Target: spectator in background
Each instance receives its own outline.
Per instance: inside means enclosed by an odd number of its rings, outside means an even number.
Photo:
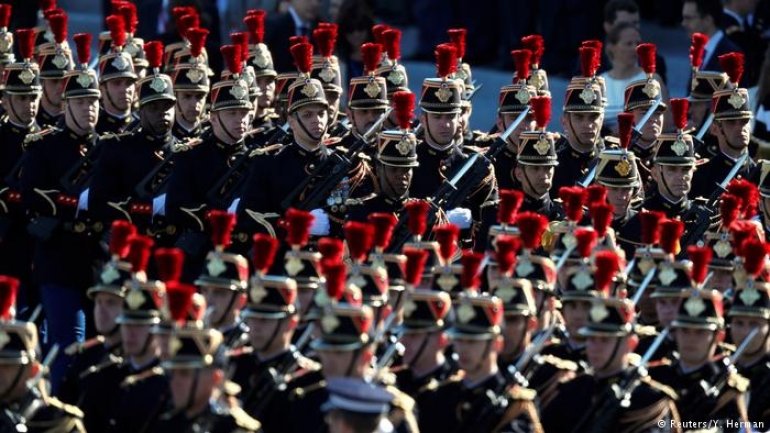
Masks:
[[[743,50],[746,60],[744,77],[742,85],[746,87],[752,87],[756,85],[759,77],[760,70],[767,45],[767,41],[762,39],[763,25],[756,17],[756,11],[759,0],[725,0],[724,5],[722,19],[720,26],[724,31],[726,36]]]
[[[582,41],[589,39],[602,39],[602,15],[596,12],[603,10],[604,0],[542,0],[538,2],[540,8],[539,21],[541,28],[541,33],[545,40],[545,51],[542,66],[548,71],[549,75],[571,75],[574,70],[574,61],[577,49]]]
[[[349,78],[363,76],[363,66],[360,48],[362,44],[373,39],[371,29],[375,22],[373,6],[369,0],[344,0],[340,7],[337,22],[339,26],[339,36],[337,46],[343,77],[343,82],[348,82]]]
[[[682,25],[687,30],[690,40],[694,33],[703,33],[709,37],[709,41],[706,46],[703,61],[700,70],[718,71],[722,70],[719,64],[718,56],[730,52],[737,51],[741,51],[739,47],[727,38],[722,30],[718,27],[722,14],[722,6],[720,0],[687,0],[683,3],[682,12]],[[689,94],[689,83],[688,85],[687,94]]]
[[[758,104],[755,113],[755,122],[752,137],[752,141],[758,145],[756,159],[766,159],[770,158],[770,49],[768,49],[764,57],[764,61],[759,76],[758,89],[756,97]]]
[[[287,0],[288,6],[287,12],[267,17],[265,42],[270,48],[275,68],[279,73],[295,71],[289,48],[289,37],[294,36],[306,36],[311,38],[312,32],[317,25],[321,12],[321,0]]]

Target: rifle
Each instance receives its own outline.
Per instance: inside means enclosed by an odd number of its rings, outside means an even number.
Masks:
[[[695,243],[702,239],[705,232],[709,229],[712,216],[714,215],[718,207],[716,206],[723,192],[725,192],[728,185],[737,175],[749,158],[748,152],[744,152],[720,184],[718,184],[710,197],[704,206],[694,206],[681,218],[693,229],[685,233],[680,242],[683,251],[686,250],[685,246]],[[693,223],[686,222],[694,219]]]
[[[376,121],[348,150],[345,155],[333,152],[313,170],[311,174],[307,176],[303,182],[299,183],[281,203],[281,207],[284,211],[291,207],[307,211],[323,207],[329,195],[349,173],[349,172],[361,159],[360,151],[372,140],[392,111],[389,107]]]
[[[529,106],[527,109],[521,112],[484,154],[476,153],[469,157],[450,180],[444,180],[435,193],[426,199],[431,206],[427,227],[434,227],[439,209],[453,209],[463,202],[468,196],[470,192],[487,173],[488,166],[507,145],[507,140],[513,132],[526,117],[530,110]],[[398,252],[412,236],[408,229],[406,214],[402,214],[399,219],[394,229],[394,234],[387,252]]]
[[[168,180],[173,170],[174,163],[173,161],[174,153],[170,148],[160,162],[156,164],[153,168],[136,186],[134,190],[138,198],[142,200],[150,200],[164,191]]]
[[[694,149],[695,153],[700,155],[702,150],[706,144],[703,138],[708,130],[714,119],[714,114],[710,111],[708,115],[696,134],[693,136],[694,144]]]
[[[93,173],[103,142],[102,140],[97,140],[65,174],[61,179],[60,183],[66,193],[70,195],[78,195],[88,184],[93,175]]]
[[[54,344],[50,349],[43,361],[41,367],[36,375],[27,381],[26,386],[28,391],[24,399],[21,403],[17,412],[20,416],[21,420],[20,424],[24,424],[35,415],[35,412],[39,409],[40,405],[37,401],[43,399],[46,391],[42,387],[45,376],[49,373],[51,365],[58,355],[59,349],[59,344]]]
[[[640,122],[636,124],[632,130],[632,137],[630,142],[629,147],[630,148],[637,144],[640,139],[642,135],[641,130],[649,120],[661,104],[662,102],[661,98],[656,98],[640,120]]]

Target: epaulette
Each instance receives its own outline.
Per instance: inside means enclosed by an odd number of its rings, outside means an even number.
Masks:
[[[100,335],[82,342],[77,342],[73,343],[66,348],[65,349],[65,355],[71,356],[82,353],[86,350],[98,345],[103,344],[105,340],[104,336]]]
[[[396,385],[397,379],[395,372],[391,371],[387,369],[383,369],[377,377],[378,381],[383,385],[387,387],[394,386]]]
[[[463,146],[462,149],[468,153],[476,153],[480,154],[485,153],[486,149],[473,145],[466,145],[468,146]]]
[[[284,145],[280,143],[278,143],[265,147],[259,147],[252,150],[250,152],[248,155],[248,158],[252,158],[258,156],[267,155],[271,155],[280,150]]]
[[[261,431],[261,423],[247,414],[241,407],[237,406],[230,408],[230,413],[236,425],[241,429],[254,432]]]
[[[226,352],[226,358],[233,358],[253,354],[254,350],[252,346],[241,346],[230,350]]]
[[[59,128],[55,127],[50,127],[39,131],[27,134],[23,141],[23,146],[25,147],[29,144],[41,140],[45,136],[53,132],[60,130]]]
[[[725,354],[726,353],[734,353],[737,349],[738,348],[734,345],[729,343],[721,342],[717,345],[717,346],[721,353]]]
[[[655,327],[654,326],[646,325],[640,325],[635,328],[635,332],[638,336],[642,337],[646,337],[653,336],[657,335],[658,333]]]
[[[389,385],[385,387],[386,391],[390,393],[393,397],[391,404],[393,407],[398,408],[406,412],[410,412],[414,410],[415,404],[416,404],[414,399],[405,393],[394,386]]]
[[[736,372],[731,372],[733,373],[729,373],[727,380],[727,384],[731,387],[742,393],[744,393],[748,390],[750,383],[749,379],[743,376]]]
[[[223,394],[229,397],[236,397],[242,392],[242,387],[238,384],[230,380],[225,380],[222,386],[222,390]]]
[[[197,137],[195,138],[191,138],[183,142],[179,142],[175,143],[172,147],[172,152],[177,153],[186,151],[190,150],[194,148],[203,142],[202,138]]]
[[[602,139],[605,143],[605,147],[606,149],[611,148],[615,148],[620,147],[620,142],[619,138],[612,136],[607,136]]]
[[[124,138],[133,134],[133,131],[125,131],[117,133],[111,132],[107,132],[98,136],[98,140],[101,141],[114,140],[118,141],[123,138]]]
[[[514,386],[508,390],[508,394],[511,398],[515,400],[534,401],[537,395],[537,391],[533,389],[521,387],[522,386]]]
[[[543,363],[551,365],[561,370],[578,371],[579,367],[577,363],[573,361],[563,359],[553,355],[547,354],[549,355],[544,355],[539,358]]]
[[[297,365],[302,371],[309,372],[320,371],[322,366],[319,362],[315,361],[310,358],[303,356],[299,356],[297,360]]]
[[[640,354],[634,353],[632,352],[627,355],[627,359],[629,364],[632,366],[639,366],[642,360],[642,356]]]
[[[495,141],[500,135],[499,133],[495,133],[491,134],[483,131],[475,130],[472,133],[472,137],[473,143],[491,143]]]
[[[293,389],[291,394],[290,399],[294,400],[295,399],[300,399],[317,390],[324,388],[326,385],[326,380],[321,380],[305,387],[300,387]]]
[[[419,388],[415,394],[416,395],[418,395],[424,392],[429,391],[433,391],[437,389],[441,384],[441,382],[440,382],[434,378],[433,378],[426,384]]]
[[[90,375],[97,373],[103,370],[108,367],[119,364],[123,362],[122,358],[111,353],[109,353],[107,359],[103,362],[99,364],[91,366],[82,372],[79,377],[81,380],[85,378]]]
[[[159,376],[163,375],[163,369],[160,367],[155,367],[145,371],[126,377],[121,384],[121,388],[132,386],[139,382],[147,379],[152,377]]]
[[[463,380],[465,375],[463,371],[459,370],[452,375],[443,380],[444,381],[439,381],[436,387],[441,387],[447,384],[454,383],[458,382]]]
[[[47,396],[44,401],[47,406],[53,407],[61,411],[70,416],[78,418],[83,418],[84,414],[82,410],[76,406],[62,402],[62,401],[55,397]]]
[[[676,392],[673,388],[663,384],[654,380],[649,376],[642,376],[641,381],[649,386],[654,389],[664,394],[670,398],[675,401],[679,398]]]
[[[673,364],[672,360],[668,358],[665,357],[654,361],[650,361],[648,364],[648,369],[661,366],[668,366]]]

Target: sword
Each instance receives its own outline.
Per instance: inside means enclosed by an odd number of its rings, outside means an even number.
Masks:
[[[640,301],[642,296],[649,285],[653,277],[654,277],[658,268],[654,267],[648,271],[641,283],[637,291],[632,299],[633,305],[638,305],[639,301]]]
[[[710,111],[706,119],[700,129],[695,136],[697,139],[702,140],[704,135],[708,130],[714,119],[714,114]]]

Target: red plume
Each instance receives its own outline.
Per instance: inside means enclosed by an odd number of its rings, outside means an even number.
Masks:
[[[585,46],[579,48],[581,71],[583,77],[594,77],[599,67],[597,60],[597,52],[596,48],[592,47]]]
[[[550,96],[537,96],[530,99],[531,106],[534,112],[533,114],[538,128],[544,131],[551,119],[551,113],[552,105]]]
[[[134,34],[136,32],[138,23],[137,12],[136,5],[130,2],[126,2],[119,7],[118,11],[122,17],[123,17],[126,29],[130,34]]]
[[[34,55],[34,46],[35,34],[33,29],[19,29],[15,31],[15,37],[17,46],[22,59],[32,59]]]
[[[40,10],[44,12],[53,9],[57,7],[57,5],[56,0],[39,0],[39,6]]]
[[[597,231],[586,228],[578,228],[574,234],[577,244],[575,249],[582,258],[590,258],[591,252],[596,245],[598,237]]]
[[[171,284],[167,284],[166,289],[166,294],[168,305],[170,315],[173,321],[179,325],[183,325],[187,322],[189,314],[193,306],[193,297],[196,292],[196,287],[192,285],[181,283],[175,281]]]
[[[721,196],[720,209],[720,214],[723,228],[727,229],[738,219],[739,215],[741,200],[739,197],[729,193],[725,193]]]
[[[745,241],[749,239],[759,239],[757,235],[757,226],[753,222],[745,220],[737,220],[728,228],[732,236],[732,246],[737,255],[743,256],[742,247]]]
[[[533,35],[528,35],[521,38],[521,42],[524,48],[531,52],[531,64],[537,68],[540,64],[540,62],[544,53],[544,40],[542,36],[538,34],[531,34]]]
[[[403,130],[409,129],[411,124],[415,107],[415,95],[409,91],[398,91],[393,94],[393,104],[399,127]]]
[[[80,64],[86,65],[90,62],[91,58],[91,47],[92,35],[89,33],[78,33],[73,36],[76,46],[78,56],[78,60]]]
[[[633,127],[634,127],[634,117],[633,113],[626,112],[622,112],[618,114],[618,122],[620,145],[624,149],[628,149],[631,140]]]
[[[596,71],[601,67],[602,53],[603,45],[602,41],[594,39],[595,40],[586,40],[581,43],[581,47],[595,48],[594,54],[594,58],[595,70]]]
[[[577,222],[582,218],[583,212],[583,206],[585,202],[585,189],[576,185],[575,187],[561,187],[559,190],[559,197],[562,201],[563,206],[567,217],[569,221]]]
[[[405,282],[413,287],[417,287],[419,285],[428,257],[428,251],[422,249],[411,247],[405,247],[403,250],[403,254],[406,258],[405,269]]]
[[[465,57],[466,49],[466,43],[467,29],[463,28],[457,28],[455,29],[449,29],[447,33],[451,42],[456,48],[456,54],[458,59],[462,59]]]
[[[317,28],[321,28],[328,29],[332,30],[335,34],[335,38],[338,33],[339,27],[340,26],[336,23],[330,22],[320,22],[317,24]]]
[[[644,43],[637,45],[636,50],[638,59],[641,67],[645,72],[645,73],[650,75],[656,73],[656,45],[651,43]]]
[[[310,74],[312,66],[312,60],[313,48],[311,44],[307,43],[299,43],[291,46],[290,50],[293,57],[295,66],[297,67],[300,73],[306,74]]]
[[[326,292],[329,298],[337,301],[341,300],[345,290],[345,286],[347,269],[345,264],[340,260],[324,260],[322,266],[324,273]]]
[[[610,286],[615,276],[620,270],[620,258],[616,252],[608,250],[603,250],[597,252],[594,258],[595,270],[594,275],[595,289],[599,292],[609,295],[610,291]]]
[[[264,274],[268,272],[274,261],[275,256],[278,249],[279,243],[277,239],[269,235],[261,233],[258,233],[253,236],[253,250],[252,261],[254,270]]]
[[[707,276],[708,270],[708,266],[712,257],[712,249],[708,247],[688,246],[687,251],[692,264],[691,279],[697,284],[702,284]]]
[[[349,221],[344,224],[344,232],[350,256],[353,261],[360,263],[366,259],[368,253],[372,246],[374,230],[372,226],[368,223],[353,221]]]
[[[532,251],[541,245],[541,239],[548,225],[548,218],[541,214],[532,212],[523,212],[518,214],[516,220],[516,224],[519,229],[520,234],[524,247]]]
[[[375,248],[384,249],[389,245],[397,219],[392,213],[379,212],[377,213],[373,213],[368,216],[368,221],[372,226],[374,230],[373,237],[373,241]]]
[[[705,47],[708,42],[709,38],[708,36],[702,33],[693,33],[691,41],[690,54],[690,58],[691,64],[693,68],[698,68],[701,66],[704,56],[705,51]]]
[[[310,233],[310,229],[314,220],[314,216],[309,212],[300,210],[294,208],[290,208],[286,211],[285,222],[287,233],[286,242],[293,247],[295,246],[302,247],[306,245],[309,239]]]
[[[114,220],[111,226],[109,250],[112,257],[124,258],[128,252],[128,238],[136,233],[136,226],[125,220]]]
[[[153,69],[162,67],[163,55],[163,51],[164,49],[162,41],[151,41],[144,44],[144,49],[146,58],[149,64],[149,67]]]
[[[257,44],[264,42],[265,28],[265,22],[266,12],[263,10],[253,10],[243,19],[248,29],[252,39],[252,43]]]
[[[364,43],[361,47],[361,53],[363,61],[365,74],[374,74],[380,62],[382,55],[382,47],[380,44],[372,43]]]
[[[523,81],[527,79],[530,75],[531,51],[524,49],[520,49],[518,50],[512,50],[511,52],[516,70],[516,79],[519,81]]]
[[[230,34],[231,40],[233,44],[241,47],[240,54],[241,54],[240,59],[242,61],[246,61],[248,57],[249,45],[249,34],[246,32],[234,32]]]
[[[461,259],[462,269],[460,281],[462,289],[472,289],[477,292],[480,281],[480,276],[481,266],[484,256],[482,253],[474,252],[471,250],[464,250]]]
[[[208,34],[209,34],[209,30],[202,28],[193,28],[188,33],[188,39],[190,43],[190,53],[193,58],[197,58],[201,56],[203,52]]]
[[[686,98],[671,98],[670,101],[672,113],[674,124],[679,131],[684,130],[687,124],[689,104],[689,100]]]
[[[439,245],[439,254],[445,264],[448,264],[455,253],[457,248],[457,242],[459,238],[460,231],[459,227],[450,223],[435,226],[433,230],[435,238]]]
[[[111,15],[106,18],[106,23],[109,30],[112,41],[112,46],[117,48],[125,46],[127,36],[125,26],[125,22],[122,16],[118,15]]]
[[[509,275],[516,263],[516,255],[521,245],[521,240],[517,237],[509,235],[504,235],[502,234],[497,236],[496,245],[496,251],[495,258],[498,264],[500,274]]]
[[[523,192],[519,190],[509,189],[501,189],[499,192],[500,201],[498,206],[497,219],[500,224],[514,224],[519,209],[520,209],[524,196]]]
[[[51,16],[48,20],[49,25],[54,36],[56,44],[61,44],[65,42],[67,38],[68,24],[68,16],[64,13]]]
[[[400,47],[402,34],[401,30],[392,28],[387,30],[383,34],[383,44],[384,48],[387,53],[389,59],[395,62],[400,59],[401,55]]]
[[[289,45],[290,47],[297,44],[307,43],[309,44],[310,42],[308,38],[309,37],[302,35],[304,36],[293,36],[289,37]]]
[[[723,70],[729,77],[730,82],[737,86],[741,79],[744,72],[744,54],[739,52],[732,52],[718,56],[718,58],[720,65]]]
[[[767,244],[758,239],[747,239],[743,244],[741,248],[744,259],[743,267],[749,275],[756,277],[763,270],[767,253]]]
[[[641,239],[643,244],[652,245],[659,243],[660,231],[660,223],[665,217],[664,213],[656,211],[641,211],[639,215],[641,226]]]
[[[585,201],[587,205],[591,205],[598,202],[602,203],[606,202],[607,198],[607,191],[606,187],[602,185],[595,184],[589,186],[585,189],[586,195]]]
[[[410,232],[415,236],[422,236],[427,228],[427,220],[429,208],[430,206],[428,202],[423,200],[413,200],[406,203],[405,206],[408,217],[407,223]]]
[[[228,44],[220,47],[220,51],[225,62],[226,68],[234,75],[242,73],[242,67],[243,67],[241,54],[242,48],[240,45]]]
[[[0,28],[7,28],[9,25],[12,12],[12,6],[9,4],[0,4]]]
[[[179,281],[181,278],[183,268],[184,254],[182,250],[178,248],[160,248],[155,251],[154,256],[156,264],[158,279],[164,282]]]
[[[5,275],[0,275],[0,319],[5,320],[11,320],[13,319],[11,311],[16,301],[20,281],[16,278]]]
[[[741,206],[740,213],[742,218],[749,219],[755,215],[760,196],[757,186],[753,183],[744,179],[735,179],[727,185],[727,192],[737,196],[741,199]]]
[[[383,43],[384,35],[385,32],[391,28],[386,24],[374,24],[371,29],[372,33],[375,43]]]
[[[438,78],[445,78],[453,74],[457,71],[457,55],[455,46],[450,43],[445,43],[437,46],[435,50],[437,73]]]
[[[152,238],[142,235],[133,235],[128,238],[129,250],[126,259],[132,266],[132,272],[137,273],[146,271],[150,256],[150,252],[154,242]]]
[[[200,17],[197,13],[185,15],[180,18],[178,22],[178,30],[179,34],[183,39],[187,39],[187,32],[191,29],[200,27]]]
[[[589,209],[592,220],[594,230],[596,231],[599,238],[603,238],[606,234],[608,229],[611,224],[613,217],[613,212],[614,208],[611,204],[604,202],[595,202],[590,205]]]
[[[334,51],[337,37],[336,32],[330,28],[316,28],[313,32],[313,38],[321,56],[325,58],[328,58],[332,56]]]
[[[318,239],[318,250],[322,256],[322,264],[326,261],[342,261],[344,250],[344,244],[342,240],[336,238],[326,237]]]
[[[176,23],[184,16],[190,14],[197,14],[195,7],[191,6],[176,6],[171,8],[171,13]]]
[[[684,231],[684,224],[681,220],[673,219],[665,219],[660,224],[660,246],[667,254],[676,254],[679,246],[679,241]]]

